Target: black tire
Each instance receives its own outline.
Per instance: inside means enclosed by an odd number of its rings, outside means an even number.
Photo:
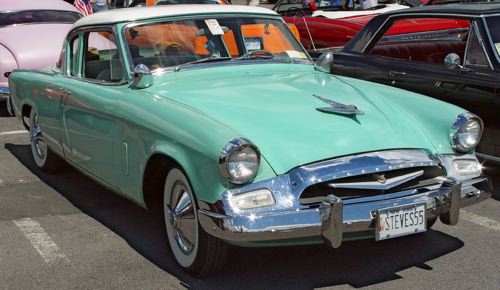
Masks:
[[[430,230],[432,227],[436,222],[438,218],[436,217],[434,218],[433,218],[429,220],[427,220],[427,230]]]
[[[29,130],[31,149],[32,155],[34,162],[38,168],[45,172],[50,173],[55,173],[60,169],[62,161],[46,144],[43,139],[43,133],[41,128],[38,122],[38,119],[36,111],[33,108],[30,113],[29,124]]]
[[[163,204],[166,229],[171,251],[177,262],[186,272],[198,277],[204,277],[213,275],[221,270],[225,262],[228,252],[228,245],[222,241],[204,232],[199,223],[196,199],[187,178],[180,169],[174,168],[168,174],[165,182],[164,193],[164,202]]]

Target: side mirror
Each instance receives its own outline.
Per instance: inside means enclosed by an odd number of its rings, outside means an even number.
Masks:
[[[326,52],[320,55],[316,61],[315,65],[315,69],[326,73],[331,73],[333,62],[333,53],[329,51],[330,52]]]
[[[460,64],[461,60],[459,55],[455,53],[450,53],[446,55],[444,59],[444,64],[450,69],[456,69],[460,67]]]
[[[153,85],[153,77],[150,70],[149,69],[146,65],[142,64],[138,64],[134,69],[134,78],[131,86],[134,88],[138,89],[142,89],[147,88]]]

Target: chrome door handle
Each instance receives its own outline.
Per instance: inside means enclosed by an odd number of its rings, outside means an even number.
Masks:
[[[60,88],[59,91],[63,94],[67,95],[71,94],[71,92],[63,88]]]
[[[408,74],[405,72],[393,71],[389,71],[389,75],[392,77],[399,76],[405,76]]]

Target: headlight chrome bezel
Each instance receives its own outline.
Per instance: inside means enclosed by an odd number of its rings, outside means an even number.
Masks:
[[[241,185],[245,184],[249,182],[255,178],[258,172],[260,165],[261,155],[259,149],[251,142],[247,139],[239,137],[241,138],[235,138],[229,141],[223,148],[219,157],[219,169],[221,174],[225,180],[235,185]],[[248,178],[244,180],[238,180],[229,172],[228,163],[230,156],[237,151],[245,148],[249,148],[253,150],[257,156],[257,164],[255,172]]]
[[[452,124],[451,129],[452,129],[451,140],[452,146],[455,151],[459,153],[466,153],[475,148],[479,143],[481,139],[482,135],[484,131],[484,126],[483,122],[480,117],[469,112],[465,112],[457,116]],[[480,128],[480,133],[474,145],[469,147],[465,147],[459,140],[458,134],[461,128],[465,127],[469,123],[474,121],[477,122]]]

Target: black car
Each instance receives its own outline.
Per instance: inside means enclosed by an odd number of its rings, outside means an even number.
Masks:
[[[427,6],[400,10],[383,14],[374,18],[341,50],[333,53],[333,64],[330,71],[334,74],[348,76],[385,84],[424,94],[462,107],[481,117],[485,127],[483,138],[477,149],[479,157],[494,161],[500,162],[500,4],[453,4],[444,6]]]

